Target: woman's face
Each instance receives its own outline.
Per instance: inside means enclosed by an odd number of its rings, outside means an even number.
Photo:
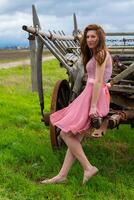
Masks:
[[[89,48],[93,49],[96,48],[97,45],[99,40],[98,36],[95,30],[89,30],[87,33],[86,37],[86,41]]]

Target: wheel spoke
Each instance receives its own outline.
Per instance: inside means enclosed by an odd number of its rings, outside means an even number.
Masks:
[[[65,107],[68,103],[68,102],[66,98],[65,88],[61,88],[61,89],[60,93],[61,92],[60,97],[62,100]]]
[[[53,111],[54,112],[59,110],[65,107],[69,104],[70,90],[69,84],[67,80],[60,80],[62,81],[57,81],[57,82],[54,89],[52,97],[51,107],[51,111]],[[61,140],[59,136],[60,134],[60,130],[59,128],[54,126],[50,123],[50,127],[51,143],[53,148],[58,148],[64,143],[62,142],[61,141]]]

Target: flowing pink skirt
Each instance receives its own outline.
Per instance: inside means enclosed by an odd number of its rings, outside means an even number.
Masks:
[[[89,80],[86,85],[84,89],[80,95],[70,104],[66,107],[62,109],[57,111],[50,115],[50,119],[52,124],[60,128],[62,131],[67,132],[72,132],[73,134],[82,133],[86,131],[91,128],[90,112],[90,108],[92,95],[93,87],[93,82]],[[100,93],[98,100],[97,107],[97,115],[101,117],[103,117],[107,115],[109,111],[110,97],[108,88],[105,83],[102,87]]]

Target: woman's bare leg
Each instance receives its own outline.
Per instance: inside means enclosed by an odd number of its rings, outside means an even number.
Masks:
[[[68,148],[66,153],[64,161],[61,169],[59,173],[61,176],[67,177],[69,171],[76,158],[75,157],[72,153],[70,149]],[[78,141],[81,142],[84,137],[84,134],[80,134],[75,136]]]
[[[98,172],[98,169],[95,167],[91,165],[86,156],[84,152],[81,144],[79,140],[77,139],[76,138],[73,134],[67,134],[63,132],[61,132],[61,135],[64,141],[67,145],[70,150],[77,159],[78,159],[82,166],[84,170],[83,183],[87,182],[89,179],[90,178]]]
[[[76,158],[75,157],[72,153],[68,147],[64,160],[64,161],[59,173],[58,174],[58,175],[50,179],[44,180],[40,182],[46,184],[51,183],[59,183],[65,180],[71,167],[74,162]],[[77,140],[81,142],[84,136],[84,134],[80,134],[75,136]]]
[[[84,170],[88,170],[91,166],[92,168],[92,166],[88,160],[83,150],[82,146],[80,142],[73,134],[69,134],[62,132],[61,131],[61,136],[64,141],[70,150],[73,154],[79,161],[80,162],[84,169]]]
[[[41,183],[47,184],[56,183],[60,183],[66,180],[66,177],[70,168],[72,165],[75,159],[76,158],[77,158],[83,167],[84,170],[83,183],[85,183],[94,175],[98,172],[98,169],[95,167],[91,165],[86,156],[84,152],[80,143],[80,141],[77,137],[70,133],[71,134],[69,134],[62,132],[61,133],[62,139],[63,139],[66,144],[67,144],[68,148],[63,165],[58,175],[52,178],[47,180],[41,181]]]

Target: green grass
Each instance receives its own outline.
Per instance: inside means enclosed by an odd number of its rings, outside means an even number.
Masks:
[[[38,180],[56,175],[62,164],[65,153],[65,148],[59,150],[54,152],[51,147],[49,128],[44,126],[44,124],[40,122],[41,117],[37,93],[32,93],[31,90],[30,67],[22,67],[0,70],[0,142],[0,200],[42,200],[46,199],[51,200],[72,200],[76,199],[85,200],[130,200],[134,199],[133,176],[134,178],[134,159],[133,155],[134,151],[134,131],[128,125],[122,125],[119,130],[109,130],[107,134],[102,138],[98,140],[93,139],[87,140],[83,143],[83,146],[87,156],[90,160],[92,164],[96,165],[100,170],[97,176],[93,177],[87,185],[83,186],[81,185],[83,173],[81,166],[78,162],[75,163],[69,174],[68,181],[66,184],[54,185],[42,185],[38,184]],[[56,80],[62,79],[66,77],[65,69],[60,68],[56,60],[45,62],[43,69],[43,79],[45,95],[45,101],[46,111],[49,111],[50,107],[50,98]]]

